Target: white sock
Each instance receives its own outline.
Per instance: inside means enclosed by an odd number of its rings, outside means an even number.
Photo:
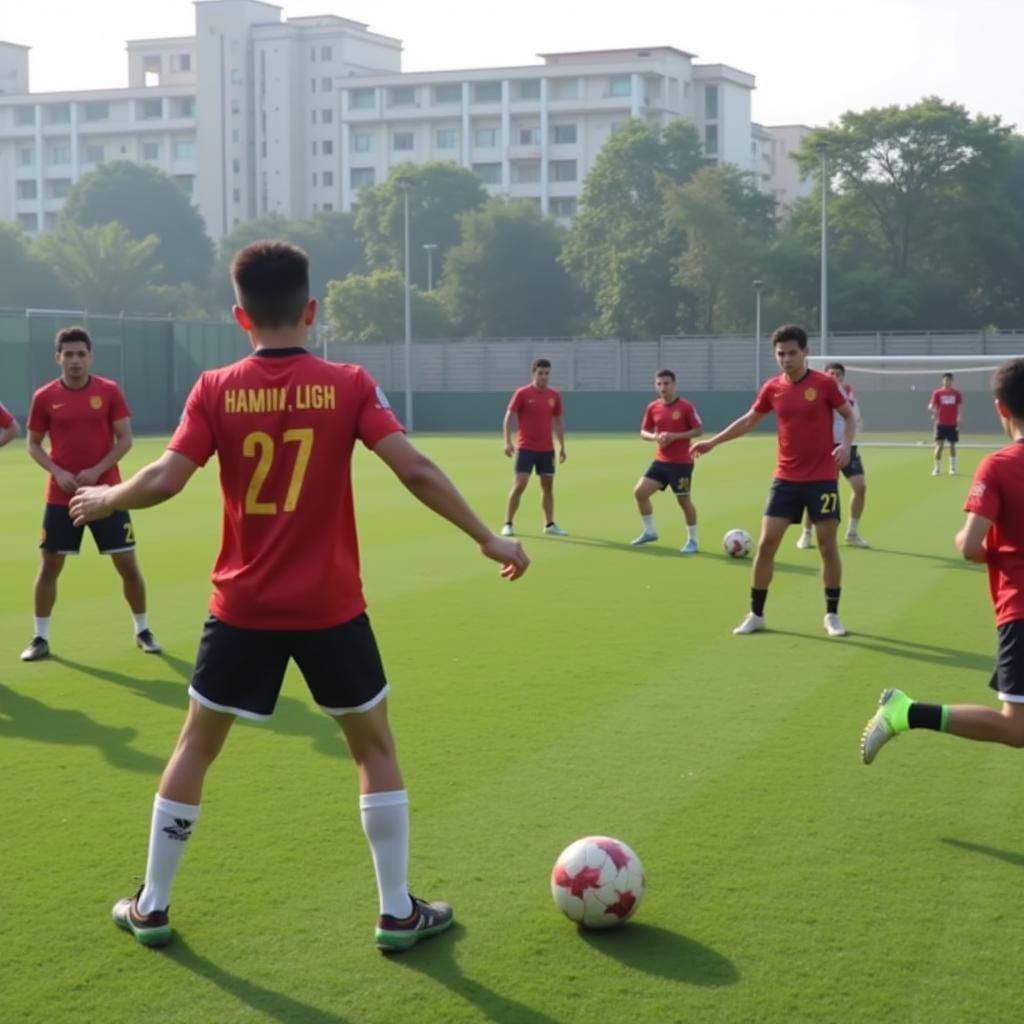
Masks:
[[[48,636],[50,621],[50,617],[34,617],[34,636],[38,636],[44,640],[48,640]]]
[[[162,911],[169,906],[172,887],[187,840],[191,835],[200,810],[199,805],[188,805],[163,798],[158,794],[154,800],[150,840],[144,887],[138,899],[138,912],[144,915],[157,910]]]
[[[408,798],[405,790],[364,794],[360,796],[360,808],[363,829],[371,848],[379,892],[380,913],[404,919],[413,911],[407,881],[409,833]]]
[[[132,613],[132,617],[134,622],[134,626],[136,635],[148,629],[147,613],[138,614]]]
[[[859,531],[859,519],[850,517],[847,532],[848,535],[857,535]]]
[[[656,533],[655,518],[653,514],[649,515],[641,515],[644,532],[651,534]]]
[[[688,537],[689,540],[695,542],[697,541],[697,528],[696,524],[692,525],[693,526],[687,525]]]
[[[957,462],[956,457],[951,457],[949,461],[950,470],[955,471]]]

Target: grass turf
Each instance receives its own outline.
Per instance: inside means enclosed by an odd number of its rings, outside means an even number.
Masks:
[[[0,850],[0,1020],[14,1022],[470,1022],[930,1022],[1017,1020],[1022,986],[1011,973],[992,984],[1000,949],[1019,923],[1024,836],[1013,751],[931,735],[901,737],[868,769],[858,762],[858,735],[883,685],[898,685],[927,700],[987,702],[995,637],[983,570],[962,563],[951,548],[970,474],[983,452],[963,451],[959,477],[932,479],[925,449],[865,449],[870,492],[862,530],[873,550],[844,550],[843,641],[825,638],[817,555],[784,543],[766,611],[771,633],[738,639],[729,632],[746,611],[750,562],[726,559],[718,544],[728,527],[757,528],[771,471],[772,440],[752,437],[722,448],[697,466],[693,494],[700,513],[702,554],[689,560],[676,553],[686,536],[671,498],[655,496],[661,543],[630,550],[640,524],[629,492],[652,450],[634,439],[574,436],[555,490],[566,539],[540,537],[539,493],[532,482],[516,525],[534,563],[523,581],[506,585],[465,538],[415,504],[370,454],[357,457],[356,487],[367,597],[393,687],[391,712],[412,802],[412,882],[418,895],[452,900],[458,917],[452,932],[392,961],[372,949],[376,899],[368,851],[359,827],[354,774],[334,724],[315,710],[293,670],[272,723],[238,724],[211,776],[171,903],[177,941],[163,953],[144,950],[110,923],[110,906],[144,869],[151,796],[180,724],[220,526],[215,469],[204,470],[172,504],[135,515],[153,629],[168,653],[160,659],[136,651],[115,574],[87,542],[62,576],[48,662],[22,666],[16,655],[28,638],[43,476],[17,449],[0,452],[4,491],[0,607],[0,802],[5,818]],[[650,887],[636,918],[617,933],[580,934],[554,910],[547,889],[552,860],[573,839],[597,831],[622,837],[642,856]],[[417,442],[444,465],[481,512],[499,525],[510,472],[497,439],[424,437]],[[160,450],[141,441],[125,462],[133,470]]]

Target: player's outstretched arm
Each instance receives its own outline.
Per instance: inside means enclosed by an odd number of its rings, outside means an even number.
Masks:
[[[159,459],[140,470],[128,480],[113,486],[84,487],[77,490],[70,503],[70,512],[73,522],[78,525],[104,518],[113,511],[147,508],[167,501],[181,491],[198,468],[197,464],[175,451],[165,451]]]
[[[497,537],[475,513],[452,483],[435,463],[416,449],[402,433],[392,433],[379,441],[373,449],[410,492],[427,507],[452,523],[476,541],[483,555],[503,565],[502,576],[515,580],[524,574],[530,562],[519,543]]]
[[[767,415],[752,408],[747,413],[733,421],[732,423],[717,434],[705,441],[699,441],[691,447],[692,454],[697,457],[707,454],[719,445],[744,435],[754,428]]]
[[[972,512],[968,514],[964,525],[955,537],[955,544],[965,560],[982,563],[986,562],[985,538],[993,524],[992,520]]]

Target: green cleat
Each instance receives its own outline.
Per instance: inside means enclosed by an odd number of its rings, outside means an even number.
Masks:
[[[166,945],[171,941],[172,931],[169,921],[168,910],[154,911],[146,915],[139,914],[137,907],[137,900],[142,891],[141,886],[135,896],[123,898],[116,903],[112,910],[113,921],[119,927],[131,932],[139,943],[148,947],[158,947]]]
[[[883,691],[879,699],[879,708],[866,725],[861,738],[861,755],[863,764],[868,765],[872,763],[883,746],[898,734],[908,729],[908,713],[912,700],[902,690],[890,688]]]
[[[382,953],[390,954],[402,952],[411,948],[422,939],[435,935],[449,928],[453,922],[453,911],[450,905],[441,901],[428,902],[410,895],[413,905],[413,911],[408,918],[398,919],[388,915],[380,915],[375,933],[375,944]]]

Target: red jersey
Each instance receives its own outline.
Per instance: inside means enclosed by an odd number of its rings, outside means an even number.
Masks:
[[[369,448],[402,428],[373,379],[360,366],[326,363],[303,348],[263,349],[227,367],[204,372],[190,393],[181,422],[167,447],[201,466],[217,452],[223,503],[222,545],[212,573],[214,590],[209,609],[218,619],[248,629],[322,629],[349,621],[366,608],[361,586],[350,469],[353,446],[359,439]]]
[[[937,426],[957,426],[959,421],[959,408],[963,403],[963,397],[961,392],[954,388],[939,388],[934,391],[931,397],[930,404],[935,410]]]
[[[521,450],[546,452],[554,449],[552,438],[552,421],[562,416],[562,402],[559,392],[552,388],[538,389],[531,384],[517,389],[510,400],[507,410],[517,415],[518,425],[516,448]]]
[[[131,416],[131,412],[123,394],[116,382],[91,374],[84,388],[72,389],[59,378],[40,388],[33,395],[26,428],[33,433],[49,434],[50,446],[49,456],[56,465],[73,474],[93,467],[108,455],[114,444],[113,423]],[[65,505],[70,503],[71,496],[63,491],[51,475],[46,492],[46,503]],[[116,464],[100,476],[97,483],[107,485],[119,483],[121,478]]]
[[[991,520],[993,524],[985,539],[986,559],[990,590],[995,611],[997,626],[1024,619],[1024,441],[1019,441],[985,457],[977,469],[964,509]]]
[[[660,399],[651,402],[646,409],[641,427],[642,431],[657,433],[663,432],[672,433],[686,432],[701,426],[702,422],[694,406],[687,400],[677,397],[672,403],[666,404]],[[688,464],[692,464],[693,460],[690,451],[690,438],[675,441],[664,447],[658,445],[655,461]]]
[[[11,425],[14,421],[14,417],[9,412],[4,405],[0,402],[0,429],[5,429]]]
[[[830,374],[809,369],[798,382],[792,383],[784,373],[765,381],[752,407],[759,413],[775,412],[778,429],[778,459],[775,478],[792,482],[837,480],[838,470],[833,456],[832,425],[832,412],[847,402],[836,381]]]

